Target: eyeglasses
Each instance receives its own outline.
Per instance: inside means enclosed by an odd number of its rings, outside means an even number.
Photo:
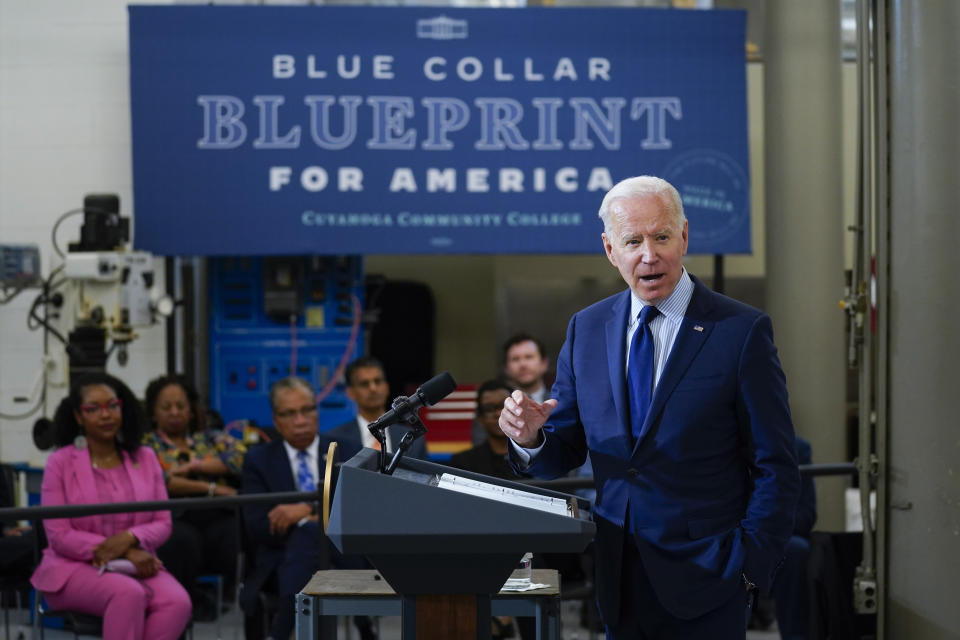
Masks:
[[[317,414],[318,409],[317,405],[311,405],[298,409],[290,409],[276,412],[275,415],[278,419],[287,420],[292,419],[299,414],[301,416],[305,418],[309,418]]]
[[[478,413],[490,415],[490,414],[499,413],[503,408],[503,404],[482,404],[478,406]]]
[[[91,416],[96,415],[103,411],[107,411],[108,413],[119,412],[122,408],[122,402],[119,398],[115,398],[102,403],[94,403],[94,402],[82,404],[80,407],[80,411],[86,415]]]

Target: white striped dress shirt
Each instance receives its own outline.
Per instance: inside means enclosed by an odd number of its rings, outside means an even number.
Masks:
[[[656,306],[660,312],[649,323],[654,343],[654,390],[658,383],[673,346],[678,331],[693,293],[694,285],[689,275],[684,268],[680,278],[673,292],[662,302]],[[626,333],[626,360],[628,368],[630,348],[639,319],[639,315],[645,304],[631,292],[631,311]]]

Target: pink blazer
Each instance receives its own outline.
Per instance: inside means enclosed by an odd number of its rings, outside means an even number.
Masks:
[[[49,519],[44,522],[48,543],[40,563],[30,579],[33,586],[42,591],[57,592],[80,565],[92,563],[93,549],[105,539],[101,515],[65,519]],[[99,499],[88,449],[79,449],[70,445],[58,450],[49,457],[43,474],[41,502],[44,506],[99,503]],[[152,449],[142,446],[131,455],[122,451],[123,464],[131,480],[136,501],[164,500],[168,499],[162,470]],[[135,512],[134,526],[129,529],[138,539],[142,548],[152,553],[169,538],[171,531],[171,516],[169,511]]]

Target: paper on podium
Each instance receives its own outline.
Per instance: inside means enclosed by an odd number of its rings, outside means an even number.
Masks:
[[[444,473],[437,476],[436,481],[439,488],[446,489],[524,507],[532,508],[551,513],[573,517],[577,517],[577,509],[575,500],[567,500],[485,482],[449,473]]]
[[[500,592],[523,592],[533,590],[542,589],[552,586],[545,583],[533,583],[527,580],[509,578],[504,584]]]

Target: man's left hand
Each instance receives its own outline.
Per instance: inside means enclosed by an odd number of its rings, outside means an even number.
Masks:
[[[268,514],[268,519],[271,534],[278,535],[282,535],[286,533],[289,528],[297,523],[303,518],[311,515],[311,507],[305,503],[297,503],[295,504],[283,504],[275,506]]]

